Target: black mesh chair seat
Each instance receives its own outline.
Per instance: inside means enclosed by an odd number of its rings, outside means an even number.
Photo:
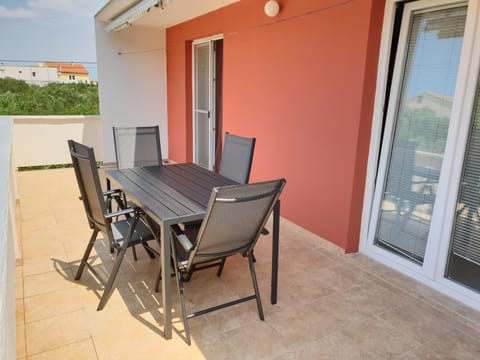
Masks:
[[[186,341],[190,345],[190,332],[188,324],[188,319],[250,300],[256,300],[259,317],[262,321],[264,317],[255,271],[253,256],[254,247],[269,216],[285,185],[285,179],[274,181],[214,188],[211,195],[206,215],[199,228],[183,230],[177,226],[173,227],[173,233],[171,246],[177,284],[182,310],[182,317],[185,328]],[[185,276],[189,275],[192,269],[199,265],[214,261],[222,260],[238,254],[248,259],[254,294],[249,296],[188,314],[185,307],[183,282]],[[156,289],[158,291],[160,276],[157,276]]]
[[[79,280],[86,266],[92,274],[105,288],[97,309],[102,310],[111,296],[116,278],[127,249],[137,244],[142,244],[151,258],[155,257],[155,251],[149,246],[147,242],[156,238],[156,231],[153,224],[139,208],[127,208],[124,203],[120,191],[114,190],[102,191],[99,178],[93,149],[69,139],[68,144],[82,200],[89,225],[93,231],[75,276],[75,280]],[[99,232],[104,233],[111,249],[117,252],[113,268],[107,280],[101,276],[88,261]],[[112,201],[116,202],[120,210],[115,212],[108,212]]]

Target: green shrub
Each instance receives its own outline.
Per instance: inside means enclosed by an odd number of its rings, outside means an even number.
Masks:
[[[98,88],[96,85],[84,84],[72,84],[52,83],[42,87],[34,85],[30,85],[23,81],[9,78],[0,79],[0,115],[95,115],[99,114]]]

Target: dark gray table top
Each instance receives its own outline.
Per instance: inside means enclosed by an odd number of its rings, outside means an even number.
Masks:
[[[213,187],[233,185],[238,183],[194,164],[189,163],[126,169],[119,169],[107,170],[106,174],[111,183],[112,189],[119,188],[125,192],[128,198],[140,207],[157,222],[164,222],[175,223],[203,219]]]

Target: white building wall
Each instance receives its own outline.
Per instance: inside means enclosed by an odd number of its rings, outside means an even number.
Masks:
[[[38,67],[21,66],[5,65],[0,65],[0,78],[11,78],[25,81],[30,84],[35,85],[43,86],[49,83],[58,82],[58,77],[56,68]]]
[[[159,125],[162,149],[162,155],[168,158],[168,141],[166,89],[166,67],[165,30],[143,27],[134,25],[122,31],[107,33],[104,29],[105,23],[96,20],[96,35],[100,112],[103,124],[105,162],[115,162],[115,157],[112,130],[112,126],[121,127],[146,126]]]

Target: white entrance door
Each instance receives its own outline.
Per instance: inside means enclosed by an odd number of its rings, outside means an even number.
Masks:
[[[193,43],[193,138],[194,144],[193,148],[194,154],[194,162],[199,165],[208,169],[212,170],[215,164],[215,125],[216,121],[215,106],[216,93],[215,84],[215,70],[216,66],[215,61],[215,41],[219,37],[202,40],[198,40]]]

